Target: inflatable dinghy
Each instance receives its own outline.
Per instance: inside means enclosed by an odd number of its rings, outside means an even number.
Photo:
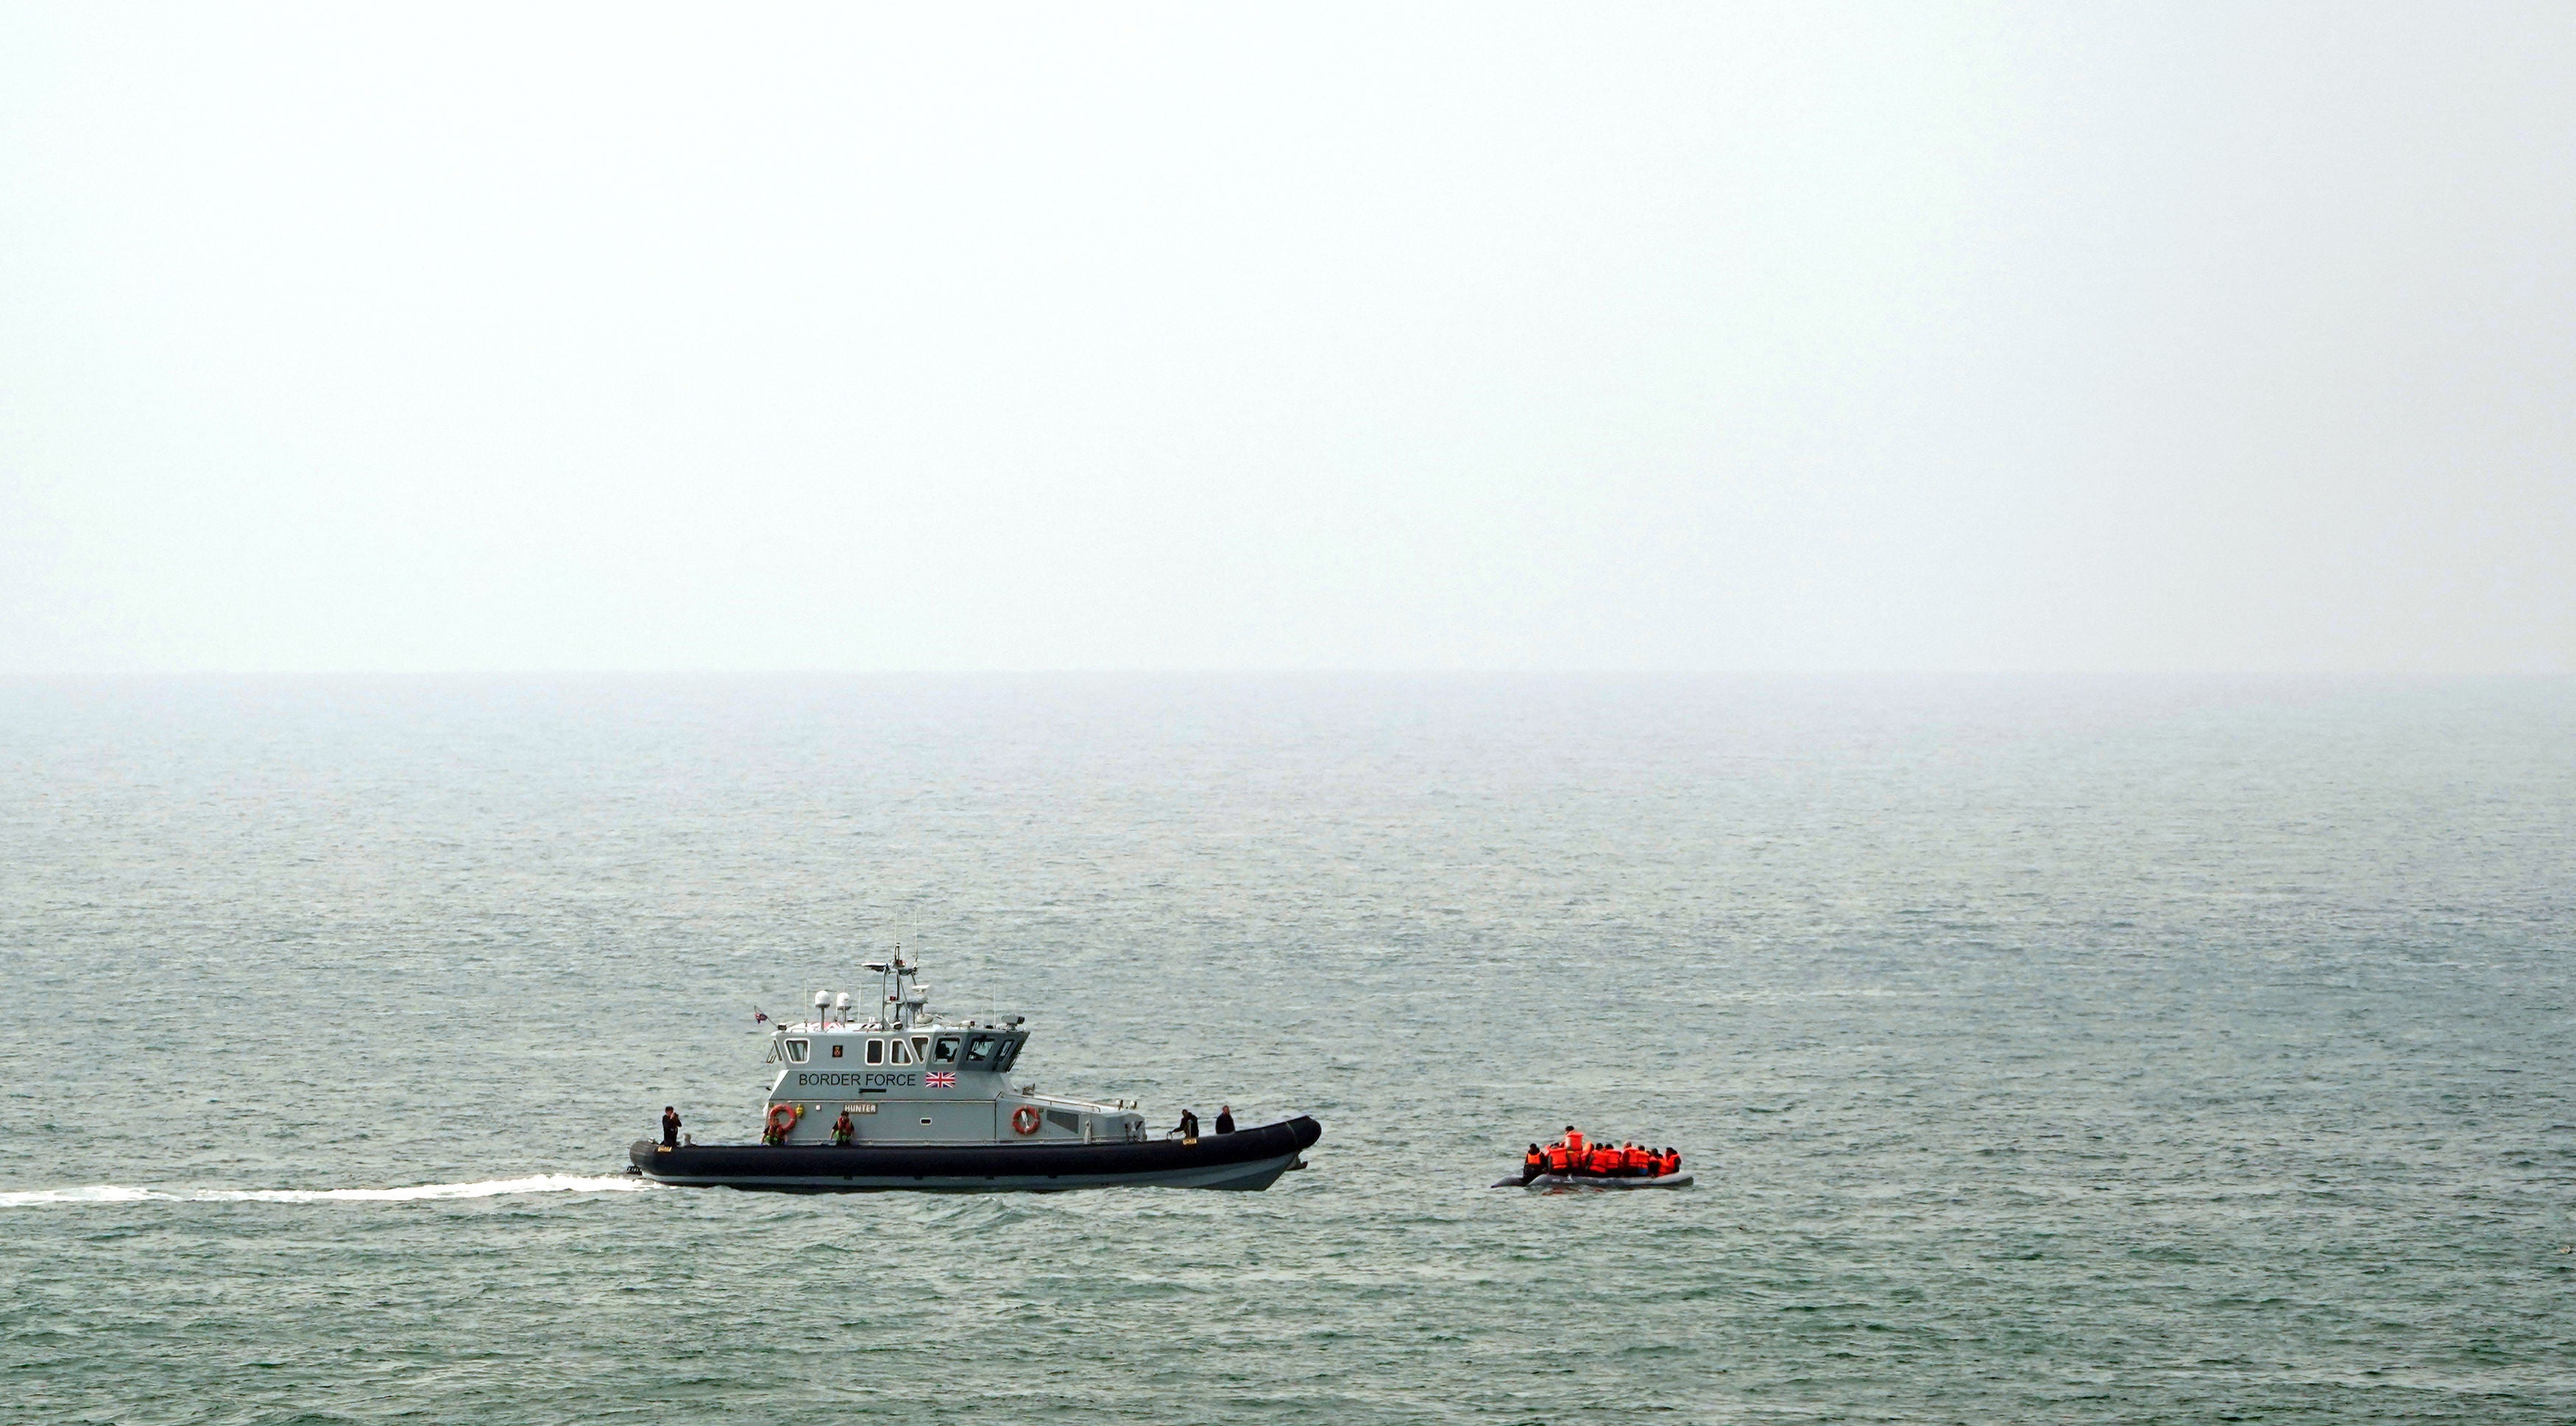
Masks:
[[[1692,1173],[1678,1172],[1653,1178],[1558,1174],[1543,1174],[1526,1181],[1516,1176],[1503,1179],[1493,1184],[1495,1188],[1518,1187],[1549,1191],[1583,1190],[1679,1189],[1691,1187],[1695,1181]]]

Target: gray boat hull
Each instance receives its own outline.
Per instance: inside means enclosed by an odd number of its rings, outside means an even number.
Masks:
[[[1694,1176],[1689,1173],[1676,1173],[1657,1177],[1611,1177],[1607,1176],[1544,1174],[1525,1181],[1518,1177],[1504,1178],[1491,1186],[1496,1188],[1519,1187],[1549,1191],[1598,1191],[1689,1188],[1694,1184]]]
[[[658,1183],[793,1193],[900,1191],[963,1193],[1060,1191],[1119,1186],[1153,1186],[1248,1191],[1262,1190],[1299,1163],[1300,1153],[1320,1138],[1320,1124],[1304,1117],[1225,1135],[1204,1135],[1194,1143],[1171,1140],[1091,1144],[863,1145],[692,1145],[671,1148],[641,1140],[630,1146],[630,1161],[639,1174]]]

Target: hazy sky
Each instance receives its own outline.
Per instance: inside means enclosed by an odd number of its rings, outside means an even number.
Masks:
[[[1475,6],[885,8],[0,8],[0,671],[156,669],[1228,668],[2576,670],[2576,5]]]

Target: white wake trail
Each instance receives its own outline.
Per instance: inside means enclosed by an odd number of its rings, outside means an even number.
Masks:
[[[318,1190],[242,1190],[208,1189],[164,1190],[108,1184],[44,1190],[0,1191],[0,1208],[74,1204],[107,1204],[141,1202],[269,1202],[284,1203],[373,1202],[485,1198],[499,1196],[554,1193],[636,1192],[655,1187],[639,1177],[548,1174],[521,1178],[383,1188],[349,1188]]]

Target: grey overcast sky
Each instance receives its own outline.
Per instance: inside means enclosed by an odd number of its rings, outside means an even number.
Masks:
[[[2576,658],[2576,4],[1219,7],[10,7],[0,10],[0,671],[1167,668],[2556,671]]]

